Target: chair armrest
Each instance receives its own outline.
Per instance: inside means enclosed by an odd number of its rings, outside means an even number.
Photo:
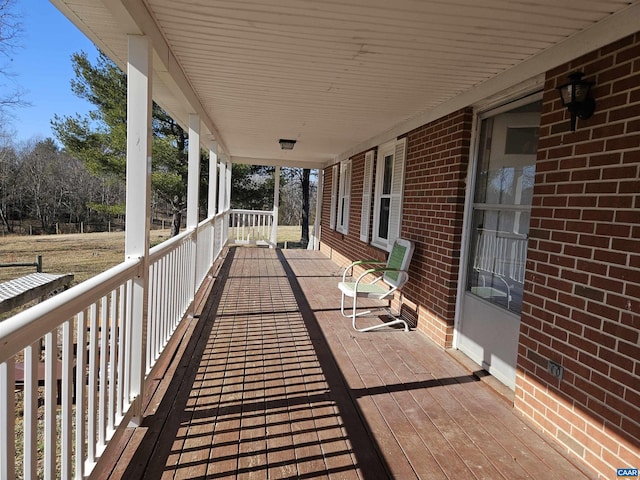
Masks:
[[[400,269],[388,267],[381,267],[379,268],[373,268],[365,270],[358,278],[355,283],[359,284],[362,279],[369,274],[373,273],[390,272],[395,272],[406,273],[406,271]],[[383,276],[378,276],[372,283],[376,283]]]
[[[360,265],[367,265],[386,264],[385,261],[370,259],[368,260],[361,260],[355,261],[346,267],[343,273],[342,280],[344,282],[347,276],[352,276],[353,268]]]

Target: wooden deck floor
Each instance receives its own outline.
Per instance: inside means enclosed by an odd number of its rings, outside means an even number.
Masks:
[[[570,479],[590,478],[516,416],[510,404],[447,353],[416,331],[408,332],[392,328],[368,333],[355,333],[339,311],[340,299],[336,285],[340,267],[318,252],[241,248],[231,249],[199,317],[181,327],[176,355],[165,360],[165,372],[152,378],[144,425],[131,431],[107,453],[97,472],[103,478],[197,479],[212,478],[291,479],[297,478],[366,479]]]

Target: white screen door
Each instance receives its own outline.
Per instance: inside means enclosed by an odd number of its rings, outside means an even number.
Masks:
[[[492,116],[487,116],[481,120],[470,234],[468,241],[466,285],[457,346],[472,359],[513,390],[515,386],[515,374],[531,204],[535,172],[535,163],[538,143],[541,103],[535,102]]]

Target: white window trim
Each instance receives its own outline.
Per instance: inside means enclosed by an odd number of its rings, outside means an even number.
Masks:
[[[392,141],[380,146],[378,152],[376,163],[374,213],[372,239],[371,244],[387,251],[391,251],[394,241],[400,236],[402,213],[405,163],[407,143],[406,138]],[[390,205],[388,235],[387,239],[379,237],[380,210],[382,195],[384,167],[384,161],[385,157],[393,154],[393,161],[391,185],[391,192],[385,197],[390,199]]]
[[[331,193],[330,216],[330,229],[336,229],[336,216],[338,193],[338,179],[339,165],[335,164],[332,168]]]
[[[340,162],[340,171],[337,204],[337,221],[336,230],[341,233],[348,234],[349,224],[350,199],[351,189],[351,180],[352,164],[351,160]]]

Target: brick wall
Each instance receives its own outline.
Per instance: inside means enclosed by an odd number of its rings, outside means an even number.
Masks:
[[[545,87],[539,152],[537,162],[520,341],[515,407],[532,421],[596,470],[602,478],[615,478],[615,468],[640,467],[640,252],[640,33],[548,72]],[[592,119],[578,121],[576,132],[569,132],[568,113],[561,107],[556,89],[572,71],[584,71],[586,80],[595,81],[593,96],[598,103]],[[561,381],[547,373],[548,359],[564,367]]]
[[[410,270],[410,281],[403,289],[403,314],[413,319],[420,330],[444,347],[451,347],[452,341],[457,287],[465,187],[464,181],[467,171],[471,130],[472,111],[465,109],[410,132],[407,136],[407,151],[401,236],[415,242],[416,248]],[[344,235],[329,228],[331,197],[332,167],[325,169],[322,221],[322,250],[329,255],[339,264],[345,265],[348,261],[359,258],[385,259],[387,253],[360,241],[360,218],[363,182],[364,152],[352,158],[352,182],[349,233]]]
[[[402,236],[415,242],[416,248],[411,269],[412,278],[404,290],[407,298],[417,304],[418,328],[443,347],[452,346],[465,193],[465,182],[468,166],[472,117],[472,110],[465,109],[412,131],[407,136],[408,145],[403,208]]]

